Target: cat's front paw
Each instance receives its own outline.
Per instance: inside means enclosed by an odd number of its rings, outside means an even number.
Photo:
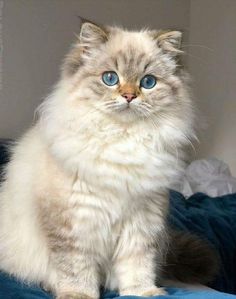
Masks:
[[[83,293],[73,292],[62,292],[64,293],[60,293],[54,298],[57,299],[96,299],[94,298],[93,298]]]
[[[166,295],[165,289],[161,288],[154,286],[153,286],[148,288],[146,287],[142,287],[128,288],[124,290],[121,290],[120,293],[121,296],[139,296],[148,297],[155,296]]]
[[[162,288],[157,287],[153,287],[153,288],[148,289],[143,292],[141,296],[147,297],[154,296],[165,295],[167,294],[165,290]]]

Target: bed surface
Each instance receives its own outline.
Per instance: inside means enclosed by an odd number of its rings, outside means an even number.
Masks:
[[[3,273],[0,273],[0,298],[7,299],[52,299],[52,296],[41,289],[37,287],[32,286],[28,286],[22,283],[17,282],[14,278],[11,278],[7,275]],[[216,291],[210,291],[206,290],[202,291],[196,291],[184,289],[176,288],[167,288],[168,295],[163,296],[153,297],[151,298],[176,299],[225,299],[236,298],[235,295],[228,294]],[[114,299],[112,298],[127,299],[144,298],[146,297],[125,296],[119,297],[117,293],[113,292],[105,292],[101,298],[104,299]]]

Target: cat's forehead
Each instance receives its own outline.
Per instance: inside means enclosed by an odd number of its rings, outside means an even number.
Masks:
[[[133,59],[138,59],[141,55],[146,57],[150,55],[154,50],[158,50],[156,44],[147,32],[137,32],[125,31],[121,30],[111,35],[108,41],[107,46],[107,51],[108,51],[110,55],[117,56],[124,56],[124,59],[128,59],[133,57]]]
[[[147,32],[137,32],[121,31],[111,36],[106,48],[107,64],[128,79],[136,77],[148,70],[148,68],[156,67],[156,56],[160,51],[156,44],[148,34]]]
[[[118,49],[123,49],[124,46],[133,46],[143,51],[147,51],[155,46],[155,42],[152,38],[148,31],[133,31],[119,30],[115,30],[117,31],[112,31],[109,38],[110,41],[113,46],[114,50]]]

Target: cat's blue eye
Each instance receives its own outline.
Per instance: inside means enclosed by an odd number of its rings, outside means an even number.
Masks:
[[[154,87],[156,85],[156,81],[157,81],[155,76],[151,75],[147,75],[143,77],[140,82],[140,86],[146,89],[150,89]]]
[[[119,78],[117,74],[115,73],[117,72],[111,71],[107,71],[102,74],[102,79],[105,84],[109,86],[113,86],[117,84],[119,82]]]

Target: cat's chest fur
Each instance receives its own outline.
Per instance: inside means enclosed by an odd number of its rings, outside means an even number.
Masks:
[[[88,130],[76,138],[75,135],[68,135],[55,141],[51,148],[50,158],[45,160],[45,169],[40,170],[40,174],[47,173],[43,180],[46,184],[41,197],[49,197],[52,201],[52,210],[59,205],[59,211],[55,215],[63,214],[71,224],[73,235],[78,236],[85,240],[87,235],[91,234],[95,243],[101,253],[106,252],[106,258],[112,256],[124,223],[144,208],[149,205],[149,199],[169,184],[168,167],[167,163],[172,157],[163,152],[157,150],[155,135],[147,130],[117,130],[100,131],[93,134]],[[154,213],[156,209],[160,209],[161,202],[156,207],[152,206],[150,210]],[[55,166],[50,168],[50,163]],[[88,243],[83,246],[91,246]],[[155,204],[151,200],[151,205]]]
[[[105,129],[95,134],[83,134],[78,142],[78,154],[73,157],[69,157],[78,168],[78,176],[90,185],[91,188],[97,188],[97,192],[109,192],[119,197],[136,197],[136,198],[148,196],[158,190],[169,186],[170,178],[175,172],[173,168],[176,161],[175,157],[165,151],[158,150],[158,137],[153,129],[137,127],[139,128],[121,129],[117,128],[107,130]]]
[[[76,169],[76,173],[72,188],[74,196],[82,194],[90,194],[98,198],[103,206],[103,209],[120,211],[123,215],[129,206],[129,210],[140,204],[139,200],[143,201],[144,197],[148,196],[154,191],[158,191],[158,186],[162,178],[162,162],[164,163],[163,155],[161,153],[157,154],[156,142],[154,136],[148,132],[138,132],[135,130],[124,130],[115,128],[114,130],[101,130],[95,134],[86,133],[81,135],[76,144],[77,152],[69,157],[65,162],[73,165]]]

